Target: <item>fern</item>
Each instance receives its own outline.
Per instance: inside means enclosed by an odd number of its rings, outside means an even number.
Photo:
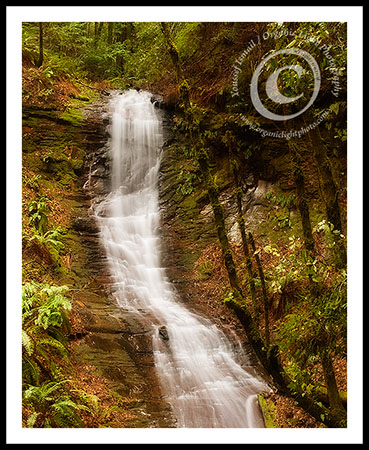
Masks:
[[[77,396],[80,401],[84,404],[86,409],[91,413],[94,415],[96,415],[100,414],[99,402],[99,398],[96,395],[92,394],[80,389],[74,389],[73,388],[72,393]]]
[[[67,349],[62,343],[55,339],[51,337],[47,337],[38,340],[37,345],[38,348],[42,347],[45,349],[51,349],[57,350],[58,353],[63,357],[68,357],[68,351]]]
[[[35,302],[35,295],[38,289],[38,285],[37,284],[32,282],[28,282],[23,285],[22,292],[22,310],[23,314],[27,312],[30,312]]]
[[[58,265],[60,257],[59,256],[60,252],[64,250],[64,245],[61,240],[62,232],[60,228],[55,228],[42,233],[39,229],[35,228],[35,232],[29,239],[28,245],[31,245],[33,241],[37,242],[40,247],[49,254],[52,260],[54,265]]]
[[[27,427],[29,428],[33,428],[37,419],[37,418],[39,415],[39,413],[37,412],[33,412],[29,418],[28,417],[27,423]]]
[[[40,383],[41,375],[41,369],[36,359],[30,357],[26,354],[23,354],[22,359],[22,373],[23,383],[26,384],[32,384],[30,383],[38,384]]]
[[[34,350],[34,344],[31,338],[26,331],[22,330],[22,345],[29,357],[30,356],[33,354]]]
[[[23,350],[22,354],[23,366],[23,382],[39,384],[41,376],[50,373],[57,372],[53,359],[56,354],[68,362],[67,338],[64,331],[69,329],[68,313],[71,308],[71,303],[64,295],[68,290],[68,286],[52,286],[47,284],[37,283],[27,283],[23,286],[22,299],[22,324],[23,328],[22,333],[22,346]]]
[[[42,425],[44,428],[53,427],[84,427],[82,419],[78,416],[77,412],[81,410],[90,411],[86,405],[79,405],[73,401],[63,388],[64,384],[70,382],[70,380],[64,380],[59,382],[52,381],[46,382],[39,386],[29,386],[24,392],[23,396],[25,401],[34,411],[27,421],[27,427],[33,427],[38,416],[41,427]]]
[[[36,230],[43,234],[46,230],[46,227],[48,223],[48,219],[47,214],[49,210],[48,204],[49,200],[47,197],[43,196],[37,200],[31,201],[28,207],[28,211],[30,215],[29,224],[35,227]]]
[[[24,392],[23,396],[26,401],[32,405],[40,410],[43,410],[46,403],[53,400],[53,394],[60,388],[62,384],[66,382],[67,380],[60,382],[49,381],[44,383],[40,386],[29,386]]]
[[[51,286],[46,284],[26,283],[23,287],[22,299],[23,323],[37,314],[34,322],[36,325],[40,325],[46,330],[50,327],[60,327],[66,324],[68,319],[66,313],[71,310],[71,302],[63,295],[70,289],[66,286]]]
[[[58,401],[51,405],[50,410],[51,410],[52,418],[56,426],[61,427],[82,427],[84,426],[83,422],[76,412],[79,410],[89,410],[86,406],[77,404],[67,397],[61,397]]]

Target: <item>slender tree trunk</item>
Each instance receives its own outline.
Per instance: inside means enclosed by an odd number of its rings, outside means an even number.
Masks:
[[[224,261],[228,274],[230,283],[232,288],[236,293],[237,297],[243,297],[242,290],[239,282],[233,257],[226,230],[223,209],[219,199],[217,189],[210,171],[206,150],[202,148],[197,153],[197,158],[208,193],[208,196],[213,210],[216,229],[221,248]]]
[[[113,42],[113,29],[114,23],[112,22],[108,22],[108,32],[107,41],[108,45],[111,45]]]
[[[190,129],[190,135],[193,131],[192,129],[193,121],[188,112],[191,105],[190,101],[190,97],[189,86],[183,72],[181,63],[178,51],[176,46],[173,40],[167,23],[165,22],[161,22],[161,26],[165,40],[167,48],[176,72],[177,81],[178,87],[178,91],[181,99],[183,103],[183,110],[186,117],[191,124]]]
[[[302,158],[299,152],[296,144],[290,139],[288,142],[289,148],[292,156],[293,166],[293,170],[294,178],[296,189],[296,201],[299,212],[301,217],[303,232],[305,248],[312,254],[314,254],[314,240],[312,232],[312,227],[310,218],[310,214],[308,202],[306,197],[305,186],[305,179],[302,166]]]
[[[249,239],[253,252],[257,266],[260,279],[262,288],[264,307],[265,334],[265,339],[267,347],[269,347],[270,343],[269,319],[269,302],[266,287],[265,279],[263,270],[259,256],[257,252],[254,240],[251,232],[249,232]]]
[[[326,212],[328,221],[333,224],[336,230],[342,231],[342,227],[339,203],[338,202],[338,189],[333,177],[332,167],[323,141],[317,127],[310,131],[309,135],[311,140],[315,158],[316,158],[318,169],[322,183],[323,196],[326,207]]]
[[[168,24],[165,22],[161,22],[161,26],[169,54],[172,60],[172,62],[176,71],[177,77],[177,83],[180,85],[184,81],[184,77],[181,65],[178,51],[174,42],[171,35]]]
[[[271,375],[279,389],[287,391],[287,383],[282,365],[278,357],[276,348],[272,349],[268,349],[260,334],[257,326],[253,318],[245,304],[245,301],[238,277],[231,247],[229,242],[225,225],[224,215],[222,206],[219,200],[217,189],[210,171],[207,154],[205,150],[201,149],[198,153],[197,159],[204,179],[209,198],[214,214],[215,224],[224,262],[232,290],[233,296],[227,299],[226,304],[233,310],[243,327],[250,343],[262,364],[269,374]]]
[[[338,190],[333,176],[333,172],[326,148],[319,131],[318,127],[315,127],[309,134],[317,163],[318,170],[321,181],[323,199],[325,204],[327,220],[333,225],[336,231],[342,232],[341,212],[338,200]],[[335,245],[334,250],[336,257],[336,263],[339,267],[343,267],[346,262],[346,250],[342,240],[337,233],[335,236]]]
[[[127,40],[127,24],[122,24],[122,27],[120,32],[118,36],[117,37],[118,42],[123,43]],[[116,65],[119,69],[122,74],[124,73],[124,59],[122,55],[121,54],[117,54],[116,57]]]
[[[314,241],[311,224],[309,206],[306,195],[305,188],[305,179],[303,169],[303,160],[297,144],[292,138],[287,141],[290,152],[293,166],[293,172],[296,189],[296,202],[301,218],[303,233],[305,247],[307,251],[314,255]],[[289,112],[289,108],[286,104],[283,109],[286,116]],[[285,127],[287,130],[287,123],[285,123]]]
[[[258,309],[256,291],[252,265],[252,261],[250,256],[249,247],[245,226],[245,222],[242,210],[242,193],[239,174],[238,166],[237,162],[233,159],[232,154],[231,145],[229,145],[230,161],[234,178],[236,192],[237,212],[238,210],[237,222],[239,226],[244,255],[245,256],[246,266],[248,274],[250,291],[254,312],[255,319],[258,324],[259,320],[259,313]]]
[[[43,23],[41,22],[39,22],[39,55],[37,63],[37,67],[41,67],[42,66],[44,57],[43,52]]]
[[[345,410],[342,403],[337,386],[333,365],[331,356],[326,350],[321,356],[321,360],[323,369],[324,377],[327,389],[327,392],[330,406],[332,410],[335,414],[345,416]]]
[[[98,22],[94,22],[94,45],[95,49],[97,47],[98,35]]]

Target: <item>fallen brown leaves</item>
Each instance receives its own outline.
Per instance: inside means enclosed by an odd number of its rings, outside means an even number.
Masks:
[[[118,428],[134,427],[138,417],[130,410],[130,406],[136,400],[123,398],[118,395],[111,390],[106,379],[99,375],[96,368],[90,365],[74,364],[75,376],[73,380],[73,389],[83,392],[86,397],[92,400],[93,406],[89,408],[89,411],[83,411],[81,415],[85,428],[99,428],[103,427]]]
[[[296,404],[293,400],[285,396],[274,393],[267,394],[262,394],[268,404],[274,405],[274,422],[277,428],[319,428],[324,426],[298,406]]]

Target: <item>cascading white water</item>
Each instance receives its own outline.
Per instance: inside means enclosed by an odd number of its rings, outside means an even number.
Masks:
[[[257,403],[256,393],[266,389],[265,384],[248,373],[237,363],[231,346],[222,332],[208,320],[189,311],[178,302],[173,288],[166,278],[165,272],[160,263],[158,187],[158,175],[161,157],[162,135],[161,122],[147,92],[133,90],[112,97],[112,118],[110,148],[112,160],[112,190],[105,200],[98,204],[95,210],[112,275],[115,297],[122,308],[136,313],[139,319],[152,329],[155,364],[165,397],[171,405],[179,427],[193,428],[198,427],[264,427]],[[164,339],[160,332],[165,327]]]

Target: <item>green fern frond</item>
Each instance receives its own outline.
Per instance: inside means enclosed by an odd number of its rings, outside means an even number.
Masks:
[[[37,418],[39,415],[39,413],[37,412],[33,412],[29,418],[28,417],[27,424],[27,428],[33,428],[37,419]]]
[[[86,406],[77,404],[68,397],[63,397],[53,404],[50,409],[52,410],[53,419],[58,427],[83,427],[83,422],[76,412],[79,410],[89,410]]]
[[[39,384],[41,375],[41,370],[39,366],[36,361],[32,358],[28,357],[27,354],[23,354],[22,361],[22,373],[23,383],[28,384]]]
[[[72,389],[72,393],[78,397],[84,404],[85,408],[91,413],[94,414],[98,414],[100,413],[99,404],[99,400],[98,396],[86,392],[86,391],[79,389]]]
[[[31,356],[33,354],[34,350],[34,344],[31,338],[26,331],[22,330],[22,345],[28,356]]]
[[[38,286],[36,283],[32,282],[26,282],[22,287],[22,309],[23,313],[28,312],[35,306],[36,298],[35,294],[36,294],[38,290]]]
[[[109,419],[110,415],[114,412],[123,412],[123,409],[120,407],[116,405],[114,405],[110,407],[105,411],[104,410],[103,417],[105,419]]]
[[[30,386],[24,391],[23,396],[25,400],[34,405],[40,407],[46,402],[53,401],[53,397],[57,391],[61,388],[63,383],[69,382],[69,380],[64,380],[60,382],[49,381],[44,383],[39,386]]]
[[[50,347],[54,349],[55,350],[57,350],[60,355],[65,358],[68,357],[68,349],[59,341],[52,337],[46,337],[38,340],[37,344],[37,348],[44,347]],[[51,357],[51,355],[48,356]]]

